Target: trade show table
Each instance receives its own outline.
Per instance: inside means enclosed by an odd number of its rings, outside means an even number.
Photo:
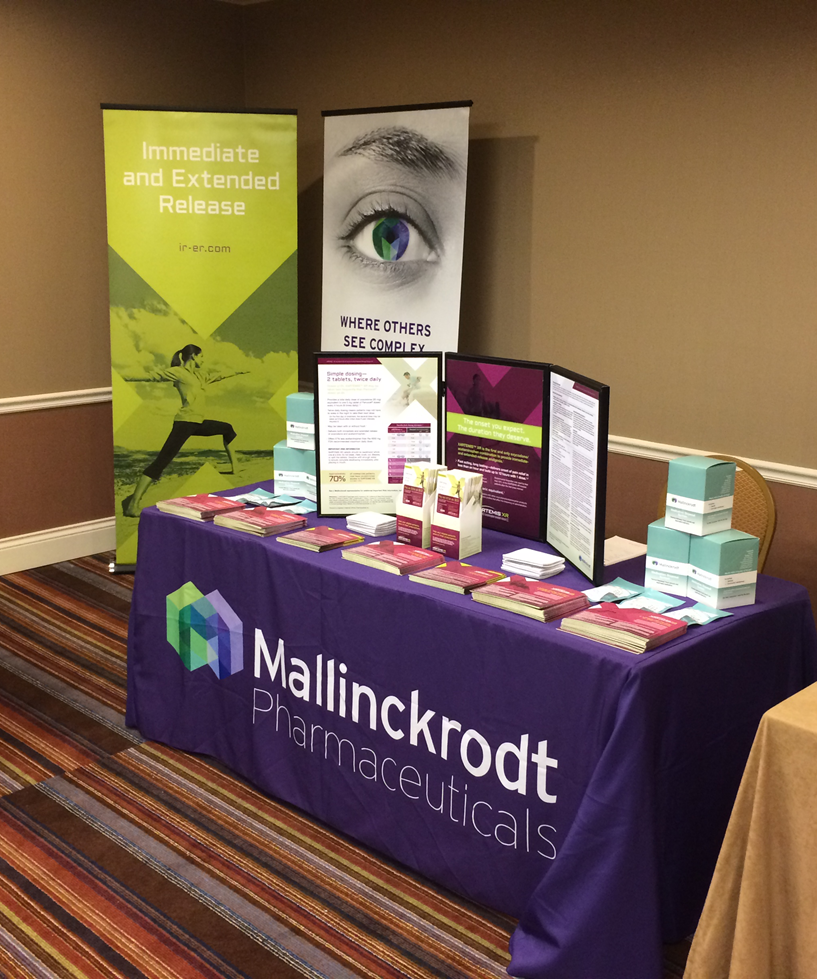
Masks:
[[[345,560],[337,550],[320,554],[147,509],[142,513],[129,638],[128,721],[146,736],[184,750],[212,755],[263,789],[468,898],[518,917],[509,973],[522,977],[661,977],[663,941],[676,941],[695,929],[757,724],[767,709],[817,679],[817,633],[805,588],[760,575],[756,603],[641,656],[561,632],[557,623],[545,624]],[[483,552],[471,562],[499,569],[502,553],[532,542],[486,530]],[[643,583],[644,559],[609,567],[608,574]],[[553,581],[583,590],[591,583],[571,569]],[[214,668],[207,664],[207,641],[219,657]],[[312,517],[310,524],[346,524]]]

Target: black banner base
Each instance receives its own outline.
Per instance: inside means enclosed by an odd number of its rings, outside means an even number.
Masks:
[[[130,564],[111,562],[109,565],[109,571],[111,574],[134,573],[136,569],[136,564]]]

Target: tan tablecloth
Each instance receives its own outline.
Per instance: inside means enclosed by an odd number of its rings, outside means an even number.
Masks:
[[[817,977],[817,683],[769,710],[761,720],[743,778],[702,915],[689,956],[685,978],[798,978]]]

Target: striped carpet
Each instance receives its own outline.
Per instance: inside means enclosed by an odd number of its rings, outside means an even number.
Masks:
[[[295,809],[273,801],[213,761],[147,741],[124,725],[127,625],[133,577],[108,574],[109,555],[101,555],[0,577],[0,975],[7,977],[505,977],[512,919],[463,901],[335,833]]]
[[[258,792],[217,763],[148,741],[124,725],[127,629],[133,576],[108,574],[109,555],[100,555],[0,577],[0,977],[505,977],[512,919],[463,901]],[[665,947],[665,977],[682,978],[689,941]]]

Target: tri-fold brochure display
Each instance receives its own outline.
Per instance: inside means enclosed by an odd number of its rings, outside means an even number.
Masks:
[[[404,515],[404,535],[413,525],[413,543],[426,540],[418,537],[421,514],[404,506],[404,476],[406,464],[427,470],[441,465],[441,395],[445,387],[445,459],[438,475],[452,470],[481,476],[481,525],[548,543],[596,585],[603,577],[609,390],[608,386],[552,364],[445,354],[445,386],[442,382],[442,354],[360,356],[346,352],[322,352],[315,355],[315,384],[318,512],[323,516],[346,515],[362,509]],[[448,513],[438,521],[437,549],[455,560],[475,553],[470,542],[454,545],[450,533],[471,539],[471,530],[451,527]]]

